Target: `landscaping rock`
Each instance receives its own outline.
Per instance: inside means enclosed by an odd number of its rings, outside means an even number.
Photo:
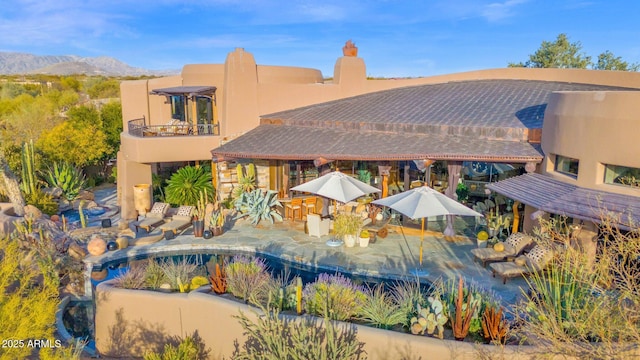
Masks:
[[[82,247],[75,243],[71,243],[73,244],[70,244],[68,249],[68,253],[71,257],[75,259],[80,260],[84,259],[87,255],[87,251]]]
[[[39,209],[32,205],[27,205],[24,207],[25,217],[26,218],[30,217],[33,219],[39,219],[41,218],[43,214]]]
[[[62,197],[63,193],[62,189],[58,187],[54,187],[50,188],[42,188],[42,192],[51,196],[55,199],[58,199]]]
[[[95,196],[93,192],[85,190],[81,190],[79,193],[77,198],[75,199],[78,200],[84,200],[93,201],[95,200]]]

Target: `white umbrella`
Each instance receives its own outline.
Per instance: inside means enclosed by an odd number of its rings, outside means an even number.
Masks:
[[[382,191],[343,173],[336,171],[324,175],[318,178],[294,187],[290,189],[292,190],[311,193],[345,203],[360,197],[372,193]]]
[[[372,204],[387,206],[413,219],[422,218],[422,228],[420,248],[420,265],[422,265],[422,244],[424,236],[424,218],[432,216],[449,215],[474,216],[478,216],[482,217],[483,215],[446,196],[431,188],[422,186],[385,198],[373,201]]]

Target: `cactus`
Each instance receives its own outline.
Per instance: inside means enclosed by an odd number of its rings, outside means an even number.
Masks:
[[[256,169],[254,164],[253,163],[249,163],[246,168],[246,177],[249,178],[255,179],[256,177]]]
[[[206,211],[206,206],[208,202],[208,196],[207,189],[203,189],[205,190],[199,192],[199,199],[197,200],[196,207],[195,215],[198,221],[199,220],[204,220]]]
[[[296,307],[297,313],[299,316],[302,312],[302,280],[299,276],[296,280]]]
[[[87,225],[86,218],[83,211],[84,200],[81,200],[78,207],[78,211],[82,228],[86,228]]]
[[[64,233],[65,231],[65,234],[68,230],[67,225],[67,221],[64,215],[61,215],[62,229]]]
[[[177,277],[176,279],[177,283],[180,293],[184,293],[188,291],[189,291],[189,283],[184,284],[180,278],[181,277]]]
[[[219,264],[216,264],[215,275],[211,275],[210,277],[212,290],[217,294],[222,294],[226,293],[227,289],[226,273],[223,268],[221,268]]]
[[[476,305],[471,305],[472,297],[471,293],[467,297],[467,303],[463,304],[464,299],[463,280],[464,279],[460,278],[458,288],[458,293],[456,297],[455,308],[455,317],[451,319],[451,322],[453,333],[455,339],[461,341],[467,336],[473,315],[476,309]]]
[[[22,147],[22,154],[21,158],[22,166],[22,189],[25,194],[32,194],[36,192],[35,164],[35,154],[32,140],[28,143],[24,143]]]
[[[209,282],[206,277],[202,276],[196,276],[191,279],[190,289],[196,289],[204,285],[208,285],[210,283]]]
[[[437,337],[443,340],[444,334],[444,326],[448,320],[447,316],[443,312],[444,307],[439,299],[430,296],[428,299],[430,306],[427,308],[422,308],[418,303],[417,308],[418,314],[410,320],[410,331],[415,335],[424,335],[425,332],[430,335],[434,335],[436,329],[438,330]]]
[[[489,341],[497,342],[501,344],[505,343],[508,324],[506,320],[507,319],[503,319],[502,312],[502,308],[500,307],[497,312],[493,306],[485,309],[482,318],[482,329],[484,334],[484,338]]]

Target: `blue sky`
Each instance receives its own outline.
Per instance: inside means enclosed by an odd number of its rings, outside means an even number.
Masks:
[[[425,76],[480,69],[505,67],[509,62],[526,61],[544,40],[552,41],[561,33],[566,33],[572,42],[581,41],[584,53],[593,57],[607,50],[631,63],[640,63],[640,2],[615,0],[590,1],[586,0],[437,0],[412,1],[390,0],[327,0],[321,1],[287,0],[131,0],[14,0],[12,5],[6,4],[0,8],[0,50],[49,55],[112,56],[133,66],[156,70],[179,69],[186,63],[222,63],[228,52],[239,46],[252,53],[259,64],[309,67],[320,69],[325,76],[332,76],[334,64],[346,40],[353,39],[366,63],[368,75],[390,77]]]

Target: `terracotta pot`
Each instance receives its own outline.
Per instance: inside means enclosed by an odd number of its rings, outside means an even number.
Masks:
[[[138,212],[139,215],[144,216],[151,208],[151,188],[150,184],[135,184],[134,187],[134,207]]]
[[[212,231],[214,236],[219,236],[223,234],[223,228],[221,227],[215,227],[211,229],[213,230]]]

